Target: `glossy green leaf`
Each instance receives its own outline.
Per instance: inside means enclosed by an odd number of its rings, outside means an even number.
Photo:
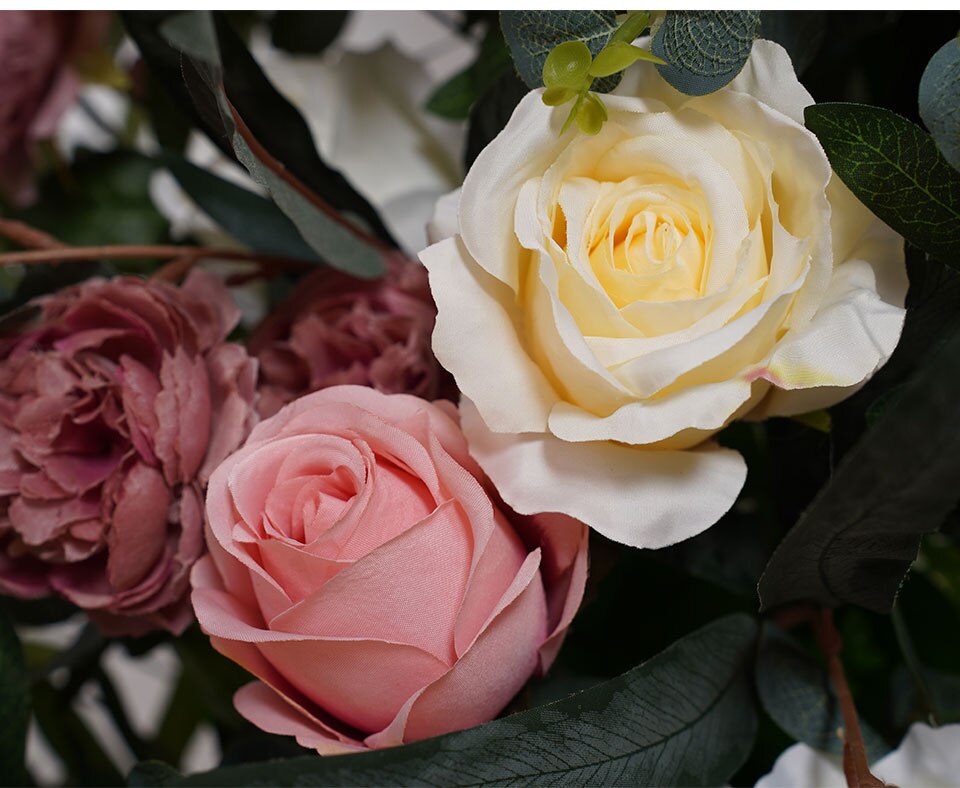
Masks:
[[[280,10],[275,13],[270,21],[271,39],[274,46],[292,53],[316,55],[324,51],[337,37],[344,27],[349,17],[349,11],[339,10]]]
[[[620,42],[630,44],[642,34],[650,25],[653,14],[649,11],[637,11],[630,14],[613,34],[610,43]]]
[[[6,615],[0,614],[0,711],[0,762],[5,766],[0,772],[0,784],[7,785],[24,784],[24,764],[26,737],[29,714],[29,684],[20,642],[10,620]]]
[[[266,254],[321,262],[316,254],[305,241],[289,218],[271,201],[195,165],[178,155],[165,151],[158,159],[173,175],[184,190],[211,219],[235,239],[255,251]]]
[[[960,42],[954,35],[933,56],[926,67],[919,86],[919,107],[920,115],[944,157],[956,169],[960,169]]]
[[[606,108],[602,101],[596,95],[589,93],[580,105],[575,118],[578,128],[584,133],[590,135],[594,135],[598,133],[607,119],[607,113]]]
[[[755,677],[759,697],[763,707],[777,725],[796,740],[820,750],[842,755],[842,739],[836,734],[844,725],[842,712],[828,675],[820,663],[795,640],[776,627],[765,624],[757,657]],[[882,757],[890,750],[882,738],[865,722],[861,720],[861,728],[870,763]]]
[[[956,405],[960,398],[960,330],[954,328],[946,341],[933,351],[908,381],[895,405],[887,408],[852,449],[848,451],[838,469],[773,554],[760,581],[759,592],[763,609],[799,600],[811,600],[827,605],[856,604],[878,612],[889,612],[905,574],[917,554],[921,535],[937,530],[960,496],[960,428],[956,416]]]
[[[886,109],[858,104],[826,103],[806,107],[805,124],[815,133],[826,152],[834,171],[860,200],[880,218],[909,241],[953,267],[960,267],[960,175],[943,157],[930,135],[908,120]]]
[[[543,103],[549,106],[559,106],[568,102],[578,95],[576,90],[569,88],[549,88],[544,91],[542,98]]]
[[[756,635],[756,622],[749,616],[739,615],[725,617],[681,639],[657,656],[620,677],[560,701],[467,730],[397,748],[334,758],[307,757],[227,768],[185,778],[180,785],[204,786],[223,785],[434,785],[438,786],[564,784],[716,785],[725,782],[743,762],[752,746],[756,722],[748,671]]]
[[[568,41],[557,46],[550,52],[544,62],[542,77],[543,84],[547,87],[564,87],[576,89],[583,87],[589,81],[588,74],[591,64],[591,52],[582,41]]]
[[[759,25],[760,11],[669,11],[653,38],[652,52],[669,64],[657,67],[662,77],[676,89],[688,95],[704,95],[721,89],[738,75],[750,54]]]
[[[625,69],[639,60],[644,60],[660,64],[664,62],[657,56],[638,47],[622,42],[612,42],[597,55],[590,67],[589,72],[593,77],[605,77]]]
[[[237,126],[231,107],[232,99],[242,105],[234,108],[243,118],[241,106],[253,96],[262,94],[263,84],[269,85],[236,35],[224,25],[217,25],[217,44],[224,57],[223,64],[219,59],[219,53],[211,47],[192,62],[201,81],[193,83],[193,95],[200,94],[205,86],[208,96],[200,99],[204,104],[212,97],[237,158],[246,168],[253,179],[267,190],[276,204],[290,219],[311,248],[326,262],[332,266],[360,277],[375,277],[383,272],[382,253],[372,245],[360,239],[348,223],[332,211],[322,209],[291,184],[259,154],[255,154]],[[208,19],[195,24],[210,24],[211,12],[184,12],[194,19],[198,17]],[[269,114],[267,106],[258,106],[256,111],[246,117],[261,119]],[[291,111],[302,122],[295,110],[283,100],[277,100],[278,112]],[[257,128],[251,118],[250,130],[265,151],[267,143],[257,135]]]
[[[457,120],[468,118],[471,108],[481,96],[493,86],[504,72],[510,67],[510,56],[499,27],[494,24],[490,27],[485,36],[476,59],[472,64],[440,86],[431,96],[426,103],[427,110],[442,117]]]
[[[500,15],[501,27],[517,72],[530,89],[542,87],[543,68],[548,55],[557,45],[572,41],[582,42],[593,56],[597,55],[609,41],[617,28],[616,15],[611,11],[502,11]],[[595,81],[592,89],[601,92],[608,92],[618,85],[619,76]]]

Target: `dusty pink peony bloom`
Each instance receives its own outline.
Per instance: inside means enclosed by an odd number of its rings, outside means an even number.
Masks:
[[[88,611],[105,632],[134,635],[160,626],[179,633],[192,618],[187,597],[189,569],[203,551],[203,492],[206,479],[219,462],[241,444],[255,420],[253,405],[256,365],[241,345],[223,342],[240,315],[220,281],[207,273],[193,272],[181,288],[134,278],[96,279],[37,300],[39,322],[0,340],[0,590],[28,599],[56,592]]]
[[[340,384],[368,385],[384,393],[407,393],[430,399],[449,393],[452,380],[432,355],[431,338],[436,312],[430,293],[426,268],[397,254],[388,255],[386,276],[378,280],[361,280],[327,267],[317,271],[298,283],[293,294],[266,318],[251,338],[249,348],[260,359],[259,412],[264,417],[275,414],[283,405],[307,393]]]
[[[391,746],[473,726],[494,718],[532,675],[542,673],[550,666],[582,598],[587,569],[587,529],[577,521],[556,514],[519,518],[498,502],[468,451],[451,403],[432,403],[406,395],[385,395],[367,387],[341,386],[304,396],[255,428],[246,444],[212,474],[207,496],[207,538],[210,551],[192,570],[193,602],[197,617],[217,649],[262,679],[240,689],[233,700],[240,713],[265,731],[295,736],[302,745],[326,754]]]
[[[109,24],[109,13],[101,11],[86,11],[0,10],[0,150],[0,186],[15,204],[24,204],[34,198],[32,142],[51,137],[61,116],[76,98],[80,88],[80,80],[73,67],[75,59],[101,43]]]

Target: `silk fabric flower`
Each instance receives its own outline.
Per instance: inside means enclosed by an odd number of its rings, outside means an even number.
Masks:
[[[180,633],[192,619],[188,598],[189,570],[203,550],[202,494],[209,472],[242,442],[254,422],[255,363],[241,346],[223,342],[239,316],[220,280],[198,270],[181,287],[133,278],[94,279],[33,302],[40,319],[0,341],[0,590],[26,599],[57,593],[84,609],[110,634],[138,634],[158,627]]]
[[[434,404],[406,395],[385,395],[367,387],[337,386],[300,398],[255,428],[246,444],[214,471],[207,497],[209,555],[197,563],[192,575],[196,616],[216,648],[261,679],[239,690],[234,702],[241,714],[267,732],[294,735],[301,744],[325,754],[390,746],[480,724],[494,717],[531,677],[550,666],[582,597],[586,574],[587,528],[561,515],[520,518],[500,505],[468,453],[453,407],[447,402]]]
[[[616,95],[604,97],[610,118],[596,137],[560,131],[567,109],[546,107],[538,90],[523,98],[503,132],[478,156],[459,193],[440,201],[431,234],[437,242],[422,253],[438,308],[433,350],[463,391],[463,425],[471,451],[509,505],[519,512],[558,511],[576,517],[614,540],[641,547],[661,547],[694,535],[713,523],[733,504],[745,479],[746,467],[739,455],[708,440],[735,417],[796,414],[834,404],[859,386],[891,355],[901,333],[906,282],[902,240],[861,205],[835,177],[815,136],[803,127],[803,108],[812,103],[780,45],[758,39],[743,72],[725,89],[703,97],[687,97],[673,90],[647,62],[630,69]]]

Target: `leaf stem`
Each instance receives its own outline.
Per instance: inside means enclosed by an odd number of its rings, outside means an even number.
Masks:
[[[930,692],[923,677],[922,667],[904,618],[902,610],[899,605],[895,603],[891,611],[891,618],[896,638],[908,669],[914,682],[921,701],[929,713],[930,722],[935,726],[940,725],[940,715]]]
[[[843,769],[849,788],[882,788],[885,784],[870,772],[863,739],[856,708],[839,655],[842,649],[842,640],[834,622],[832,608],[823,608],[814,629],[818,643],[827,661],[830,678],[839,701],[844,722],[843,741]]]

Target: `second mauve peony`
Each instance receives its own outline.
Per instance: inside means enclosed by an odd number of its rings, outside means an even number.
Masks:
[[[499,503],[467,450],[453,405],[341,385],[299,399],[256,427],[244,447],[225,461],[211,477],[207,501],[209,555],[196,564],[192,576],[196,616],[216,648],[262,680],[242,688],[234,698],[239,713],[268,732],[295,736],[300,744],[328,754],[391,746],[477,725],[495,717],[531,676],[549,668],[582,598],[587,568],[587,528],[568,517],[548,515],[520,519]]]
[[[431,399],[444,395],[453,383],[434,356],[430,344],[436,313],[424,267],[396,252],[386,257],[386,274],[379,280],[362,280],[330,268],[321,268],[297,283],[295,291],[268,316],[253,334],[248,347],[260,361],[259,412],[264,417],[275,414],[283,405],[304,394],[334,385],[353,384],[370,386],[385,393],[406,393]]]
[[[2,10],[0,14],[0,89],[0,186],[11,200],[20,205],[33,198],[33,166],[31,145],[38,140],[51,138],[62,115],[76,99],[81,87],[80,79],[74,68],[74,61],[98,45],[105,36],[110,22],[110,14],[104,11]]]
[[[203,489],[210,471],[242,442],[254,422],[255,363],[241,346],[224,341],[240,315],[219,279],[197,271],[180,287],[133,278],[94,279],[33,302],[40,312],[37,322],[0,339],[0,591],[28,599],[57,593],[86,610],[105,632],[135,635],[158,627],[181,632],[192,619],[188,598],[189,570],[203,550]]]

